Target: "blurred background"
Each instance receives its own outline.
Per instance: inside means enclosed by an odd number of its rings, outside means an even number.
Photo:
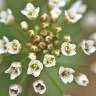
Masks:
[[[62,56],[57,58],[57,62],[59,66],[62,65],[74,68],[77,72],[81,72],[87,74],[88,77],[90,82],[88,86],[86,87],[81,87],[77,85],[77,84],[73,82],[72,84],[64,85],[63,86],[63,82],[57,77],[58,65],[56,69],[44,69],[44,70],[41,75],[40,78],[44,80],[48,88],[47,92],[43,95],[42,96],[92,96],[96,96],[96,70],[96,66],[92,67],[95,63],[96,65],[96,53],[93,54],[89,56],[86,56],[82,51],[77,55],[73,57],[64,57]],[[26,51],[22,50],[21,54],[16,55],[12,55],[12,56],[7,54],[7,55],[0,56],[0,96],[9,96],[8,93],[8,91],[10,84],[19,83],[23,86],[23,91],[21,95],[19,96],[41,96],[41,95],[36,94],[32,88],[32,82],[37,79],[35,79],[30,76],[26,76],[26,72],[28,63],[29,62],[27,58],[28,54],[28,50]],[[20,12],[20,10],[24,9],[25,6],[28,1],[32,2],[36,5],[38,6],[38,5],[42,8],[42,12],[43,10],[47,10],[46,7],[46,2],[47,0],[5,0],[0,0],[0,10],[8,8],[11,8],[15,17],[16,17],[16,22],[12,25],[7,26],[3,24],[0,24],[0,37],[1,39],[4,35],[7,36],[11,40],[15,38],[19,40],[23,45],[21,46],[24,46],[25,43],[28,42],[28,38],[24,32],[19,28],[19,25],[21,21],[26,20],[29,24],[30,27],[32,27],[35,23],[30,21],[23,16],[22,15]],[[92,34],[96,32],[96,0],[83,0],[86,5],[88,6],[87,11],[84,15],[84,16],[78,23],[74,24],[65,23],[63,27],[64,31],[63,35],[66,35],[66,32],[72,36],[73,43],[74,42],[79,42],[84,39],[89,39]],[[21,61],[23,65],[23,72],[21,76],[14,81],[12,81],[10,80],[8,75],[4,74],[4,70],[8,68],[8,67],[12,61]],[[77,0],[73,0],[71,1],[75,1]],[[94,70],[92,69],[93,67],[94,69]],[[37,21],[35,22],[38,23]]]

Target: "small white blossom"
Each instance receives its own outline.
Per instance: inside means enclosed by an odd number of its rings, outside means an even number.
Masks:
[[[9,95],[12,96],[18,96],[22,91],[22,87],[20,85],[16,84],[12,85],[9,87]]]
[[[11,54],[18,54],[19,53],[21,49],[21,45],[19,41],[18,40],[14,40],[10,42],[8,46],[8,53]]]
[[[52,20],[54,20],[58,19],[62,11],[60,11],[62,10],[57,7],[54,7],[50,12],[50,13]]]
[[[36,54],[31,52],[30,54],[29,52],[28,58],[32,60],[35,60],[36,58]]]
[[[2,54],[7,53],[8,49],[9,41],[7,37],[5,35],[1,41],[0,39],[0,54]]]
[[[76,75],[75,81],[78,85],[83,86],[87,86],[89,83],[89,81],[86,75],[82,73],[80,73],[77,77]]]
[[[54,7],[64,7],[66,4],[68,0],[48,0],[49,7],[53,8]]]
[[[66,42],[64,42],[61,46],[61,53],[66,56],[72,56],[76,54],[76,46],[77,45]]]
[[[43,69],[43,64],[38,60],[31,60],[28,67],[27,74],[29,75],[33,75],[34,77],[38,77]]]
[[[59,69],[59,76],[64,83],[67,84],[72,82],[74,78],[73,74],[75,71],[71,68],[64,68],[62,65]]]
[[[20,24],[22,30],[27,30],[28,29],[28,25],[26,21],[22,21]]]
[[[14,17],[12,13],[12,10],[10,9],[5,10],[7,11],[1,11],[0,14],[0,22],[6,24],[10,24],[14,21]]]
[[[0,54],[8,53],[11,54],[18,54],[20,52],[21,46],[20,42],[18,40],[14,40],[10,42],[6,36],[5,35],[1,41],[0,39]]]
[[[79,0],[75,2],[71,7],[71,8],[65,11],[65,17],[68,21],[72,23],[76,23],[79,19],[81,19],[83,15],[86,10],[86,5],[82,4],[82,0]]]
[[[19,62],[13,62],[9,68],[5,71],[5,73],[10,74],[10,79],[13,80],[17,78],[21,73],[22,72],[21,63]]]
[[[36,93],[43,94],[46,92],[46,84],[45,86],[44,81],[40,80],[37,80],[39,81],[35,81],[33,84],[33,87]]]
[[[56,65],[56,60],[54,55],[45,54],[47,55],[44,56],[43,63],[45,66],[46,67],[51,67]]]
[[[95,42],[92,40],[83,40],[80,44],[81,47],[83,51],[86,55],[90,55],[96,51],[96,47],[94,46]]]
[[[40,10],[40,8],[39,7],[35,8],[35,7],[32,3],[28,3],[23,11],[22,9],[21,12],[21,13],[27,17],[27,18],[31,20],[37,18],[39,14]]]

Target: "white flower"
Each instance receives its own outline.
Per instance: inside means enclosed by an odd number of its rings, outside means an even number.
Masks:
[[[56,7],[64,7],[66,4],[68,0],[48,0],[48,3],[51,8]]]
[[[50,12],[50,13],[52,20],[54,20],[58,19],[62,11],[57,7],[54,7]]]
[[[8,49],[9,41],[7,37],[5,35],[1,41],[0,39],[0,54],[2,54],[7,53]]]
[[[61,53],[66,56],[72,56],[76,54],[76,46],[77,45],[66,42],[64,42],[61,46]]]
[[[9,43],[8,48],[8,53],[11,54],[18,54],[20,52],[21,46],[20,42],[17,40],[13,40],[13,41]]]
[[[28,58],[32,60],[35,60],[36,58],[36,54],[31,52],[30,54],[29,52]]]
[[[79,0],[77,1],[72,5],[70,9],[65,11],[65,16],[68,21],[72,23],[76,23],[78,20],[82,18],[82,16],[86,10],[86,5],[82,4],[82,0]]]
[[[81,47],[83,51],[86,55],[90,55],[96,51],[96,49],[94,45],[96,43],[92,40],[83,40],[80,44]]]
[[[90,39],[94,41],[96,45],[96,32],[94,32],[90,37]]]
[[[21,63],[19,62],[13,62],[9,68],[5,71],[5,73],[10,74],[10,79],[13,80],[17,78],[21,73],[22,72]]]
[[[78,85],[83,86],[87,86],[89,83],[89,81],[86,75],[82,73],[80,73],[77,77],[76,75],[75,81]]]
[[[14,17],[12,13],[12,10],[10,9],[5,10],[7,11],[1,11],[0,14],[0,22],[6,24],[10,24],[14,21]]]
[[[56,60],[54,55],[45,54],[47,55],[44,56],[43,63],[45,66],[46,67],[51,67],[56,65]]]
[[[44,81],[40,80],[37,80],[39,81],[35,81],[33,84],[33,87],[36,93],[43,94],[46,92],[46,84],[45,86]]]
[[[18,40],[14,40],[10,42],[9,41],[7,37],[5,35],[1,41],[0,39],[0,54],[8,53],[11,54],[18,54],[20,52],[21,46],[20,42]]]
[[[22,87],[20,85],[16,84],[12,85],[9,87],[9,95],[12,96],[18,96],[22,91]]]
[[[28,29],[28,25],[26,21],[22,21],[20,24],[22,30],[27,30]]]
[[[62,65],[59,69],[59,76],[64,83],[67,84],[72,82],[74,78],[73,74],[75,71],[71,68],[64,68]]]
[[[29,75],[33,75],[34,77],[38,77],[43,69],[43,64],[38,60],[31,60],[28,67],[27,74]]]
[[[36,9],[32,3],[28,3],[25,8],[25,9],[20,12],[27,17],[27,18],[31,20],[37,18],[39,14],[40,8],[38,6]]]

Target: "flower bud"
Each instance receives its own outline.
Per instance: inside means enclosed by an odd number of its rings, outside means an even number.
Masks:
[[[26,21],[22,21],[20,24],[22,30],[27,30],[28,29],[28,25]]]
[[[71,37],[69,36],[64,36],[64,42],[71,42]]]
[[[41,30],[40,35],[44,37],[47,35],[47,31],[45,30]]]
[[[53,40],[52,36],[46,36],[45,40],[47,43],[51,43]]]
[[[40,41],[39,46],[41,49],[45,49],[46,47],[46,43],[45,42],[41,42]]]
[[[40,18],[42,22],[46,22],[48,19],[48,14],[44,13],[41,17],[42,18]]]
[[[41,38],[40,37],[39,35],[38,35],[34,37],[33,43],[39,43]]]
[[[29,37],[34,37],[35,35],[35,34],[34,30],[29,30],[28,33]]]

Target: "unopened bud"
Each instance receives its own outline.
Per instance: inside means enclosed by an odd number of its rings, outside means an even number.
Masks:
[[[42,22],[46,22],[48,20],[48,16],[45,12],[41,17],[42,18],[40,18]]]
[[[39,46],[41,49],[45,49],[46,47],[46,43],[45,42],[41,42],[40,41]]]
[[[64,42],[71,42],[71,37],[69,36],[64,36]]]
[[[34,37],[33,43],[39,43],[40,41],[40,35],[39,37],[38,35]]]
[[[20,24],[22,30],[27,30],[28,29],[28,25],[26,21],[22,21]]]
[[[45,39],[45,40],[47,43],[51,43],[53,40],[52,36],[47,36]]]
[[[45,30],[41,30],[40,35],[44,37],[47,35],[47,31]]]
[[[35,35],[35,34],[34,30],[30,30],[29,29],[28,34],[30,37],[34,37]]]

